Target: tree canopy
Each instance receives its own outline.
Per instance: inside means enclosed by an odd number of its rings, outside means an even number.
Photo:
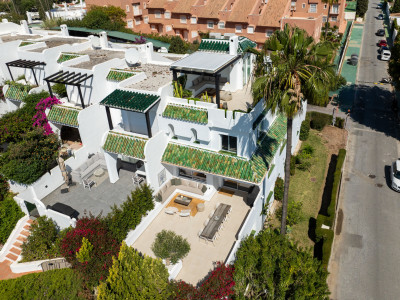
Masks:
[[[235,270],[234,277],[236,294],[239,299],[249,298],[256,299],[328,299],[329,291],[326,281],[327,277],[327,273],[321,266],[320,262],[313,258],[311,253],[300,248],[285,236],[280,235],[272,230],[267,229],[254,236],[250,236],[243,240],[236,254],[236,260],[234,264]]]
[[[146,255],[142,256],[134,249],[128,246],[123,242],[117,258],[113,258],[113,263],[106,281],[101,283],[98,289],[98,300],[107,299],[168,299],[172,294],[172,286],[169,285],[169,275],[167,269],[160,259],[154,259]]]

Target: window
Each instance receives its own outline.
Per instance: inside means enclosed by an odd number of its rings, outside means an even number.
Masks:
[[[166,30],[167,32],[172,30],[172,27],[170,25],[166,25]]]
[[[156,26],[153,24],[151,24],[151,28],[152,30],[156,30]]]
[[[141,23],[141,22],[140,18],[135,18],[135,25],[140,25]]]
[[[254,189],[254,185],[250,185],[242,183],[237,182],[232,180],[225,180],[224,178],[223,185],[225,187],[227,187],[233,189],[244,191],[248,193],[252,193],[250,192]]]
[[[146,16],[144,18],[144,23],[148,24],[149,22],[149,18],[150,17]]]
[[[295,7],[296,6],[296,2],[294,1],[292,1],[291,4],[292,7]]]
[[[247,29],[247,33],[252,34],[254,33],[254,27],[252,26],[248,26]]]
[[[175,35],[180,36],[180,30],[178,29],[175,30]]]
[[[306,6],[306,4],[304,2],[302,5],[303,10]]]
[[[165,12],[164,15],[165,20],[166,19],[170,19],[171,17],[171,12]]]
[[[328,22],[327,21],[327,16],[323,16],[322,21],[324,23]]]
[[[214,22],[212,21],[207,21],[207,28],[212,29],[214,28]]]
[[[218,28],[221,29],[225,29],[225,22],[221,21],[218,23]]]
[[[146,2],[143,2],[143,7],[145,10],[147,6]]]
[[[129,12],[130,10],[130,6],[128,5],[126,5],[126,12]]]
[[[187,20],[186,19],[186,15],[181,15],[180,18],[180,23],[185,24],[186,24]]]
[[[198,32],[196,31],[191,31],[191,35],[193,39],[194,38],[198,36]]]
[[[339,6],[340,5],[334,4],[332,7],[332,13],[334,14],[338,14]]]
[[[183,177],[200,181],[205,182],[206,182],[206,175],[203,173],[195,171],[189,170],[187,170],[179,168],[179,176]]]
[[[324,9],[327,9],[327,4],[324,4]]]
[[[317,4],[310,4],[310,8],[309,12],[312,13],[316,13],[317,11]]]
[[[128,28],[133,28],[133,20],[127,20],[127,24]]]
[[[268,37],[272,36],[273,32],[273,30],[266,30],[266,37]]]
[[[232,152],[237,153],[237,137],[225,135],[221,135],[222,143],[222,150],[228,151]]]
[[[237,33],[241,33],[242,31],[242,25],[236,25],[235,28],[235,32]]]
[[[195,17],[191,17],[191,24],[197,24],[197,18]]]
[[[157,10],[155,12],[155,18],[161,18],[161,11]]]
[[[337,22],[337,16],[332,16],[331,19],[332,20],[330,21]]]

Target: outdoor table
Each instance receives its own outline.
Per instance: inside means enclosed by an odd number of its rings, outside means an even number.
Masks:
[[[208,240],[213,240],[214,237],[217,232],[219,227],[222,223],[224,219],[231,207],[231,205],[224,204],[220,204],[215,211],[213,215],[210,219],[208,223],[201,234],[200,237]]]
[[[95,177],[100,177],[105,173],[103,169],[101,168],[99,168],[95,170],[94,173],[93,173]]]

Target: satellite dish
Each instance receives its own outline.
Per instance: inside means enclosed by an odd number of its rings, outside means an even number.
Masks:
[[[125,55],[125,59],[128,65],[135,65],[139,63],[140,57],[139,53],[136,49],[132,48],[127,50],[126,49]]]
[[[96,36],[93,36],[91,39],[91,44],[93,49],[97,49],[101,48],[100,42],[100,38]]]

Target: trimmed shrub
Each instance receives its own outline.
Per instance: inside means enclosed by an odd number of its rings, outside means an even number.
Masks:
[[[322,131],[325,126],[328,125],[332,124],[332,116],[330,115],[318,112],[313,111],[307,113],[307,117],[311,118],[310,119],[310,127],[319,131]]]
[[[131,192],[131,196],[128,196],[126,201],[120,205],[120,207],[115,205],[111,207],[112,211],[108,214],[105,220],[108,227],[115,239],[120,242],[125,239],[129,231],[135,229],[147,212],[153,209],[154,205],[152,193],[153,193],[152,189],[147,184],[141,186],[135,190]]]
[[[301,125],[299,138],[300,138],[301,141],[303,141],[307,140],[309,136],[310,126],[310,120],[306,118],[302,123]]]
[[[302,209],[302,207],[303,203],[298,201],[291,201],[288,203],[287,216],[286,220],[287,226],[292,226],[299,223],[303,218]],[[282,219],[282,206],[277,209],[276,214],[277,219],[280,220]]]
[[[334,234],[333,230],[322,229],[327,232],[325,232],[325,236],[327,236],[323,239],[322,254],[322,266],[326,269],[327,269],[331,253]]]
[[[86,299],[81,296],[83,292],[82,281],[79,275],[70,269],[60,269],[58,270],[52,270],[41,273],[28,274],[18,278],[0,281],[1,299],[75,299]]]
[[[166,260],[168,266],[170,261],[172,264],[176,264],[180,260],[187,256],[190,250],[190,244],[181,236],[172,231],[163,230],[157,234],[156,238],[151,247],[156,257]]]
[[[345,158],[346,154],[346,150],[344,149],[340,149],[339,152],[337,160],[336,167],[334,174],[333,185],[332,189],[331,200],[327,210],[328,214],[331,218],[332,223],[335,214],[336,202],[341,178],[342,168]],[[332,224],[328,225],[332,227]]]
[[[339,128],[343,128],[342,129],[344,128],[344,124],[345,120],[343,118],[337,117],[335,121],[335,126]]]
[[[274,190],[274,196],[275,200],[280,201],[284,200],[283,199],[284,193],[284,180],[282,178],[278,177],[276,180]]]
[[[22,211],[18,204],[16,203],[12,197],[9,193],[4,200],[0,202],[0,243],[4,244],[13,230],[18,221],[25,215]]]
[[[55,243],[58,237],[59,228],[55,222],[51,219],[46,216],[40,216],[31,226],[31,233],[21,247],[22,249],[21,255],[23,256],[23,262],[54,258],[60,256],[59,250]]]
[[[359,0],[357,1],[356,10],[356,15],[360,17],[364,17],[364,16],[368,9],[368,0]]]

